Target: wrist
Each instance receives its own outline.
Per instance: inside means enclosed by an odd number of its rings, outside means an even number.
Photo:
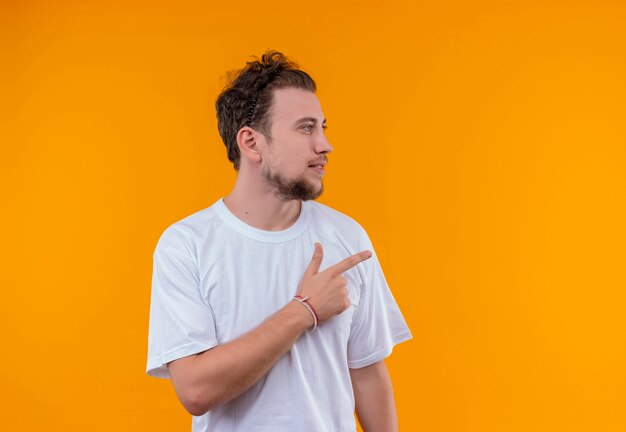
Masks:
[[[313,320],[313,327],[305,332],[309,333],[315,330],[320,322],[319,317],[315,309],[309,302],[310,297],[308,296],[295,295],[292,300],[297,302],[307,309]]]
[[[301,334],[312,328],[315,324],[314,319],[312,316],[302,305],[296,304],[296,301],[292,300],[284,308],[285,313],[286,311],[286,316],[288,316],[288,323],[292,325],[298,329]]]

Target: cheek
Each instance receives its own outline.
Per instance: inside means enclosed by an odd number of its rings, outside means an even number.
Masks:
[[[273,170],[279,171],[287,175],[293,176],[300,175],[308,169],[308,163],[311,158],[306,143],[292,137],[289,139],[280,139],[276,138],[268,147],[268,156],[267,165]]]
[[[297,174],[302,172],[308,165],[308,160],[304,152],[298,152],[292,151],[292,152],[284,154],[276,158],[276,163],[285,170],[293,174]]]

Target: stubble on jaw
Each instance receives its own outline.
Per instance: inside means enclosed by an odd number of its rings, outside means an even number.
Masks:
[[[276,196],[286,201],[291,200],[303,200],[301,201],[313,200],[322,195],[324,187],[323,186],[323,182],[317,190],[314,186],[306,181],[303,177],[292,179],[285,179],[278,173],[273,173],[266,167],[262,172],[263,177],[268,184],[272,187]]]

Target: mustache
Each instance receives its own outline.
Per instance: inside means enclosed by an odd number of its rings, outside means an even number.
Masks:
[[[323,158],[309,163],[309,167],[311,165],[317,165],[319,164],[324,165],[328,164],[328,158],[324,156]]]

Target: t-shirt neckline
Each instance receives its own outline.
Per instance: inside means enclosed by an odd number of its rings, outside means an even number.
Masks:
[[[276,231],[269,231],[256,228],[242,221],[233,214],[224,203],[223,198],[221,198],[212,205],[216,213],[225,224],[239,233],[250,238],[260,241],[274,243],[278,243],[288,241],[294,239],[304,232],[308,224],[310,213],[310,201],[301,201],[301,210],[297,220],[291,226],[284,230]]]

